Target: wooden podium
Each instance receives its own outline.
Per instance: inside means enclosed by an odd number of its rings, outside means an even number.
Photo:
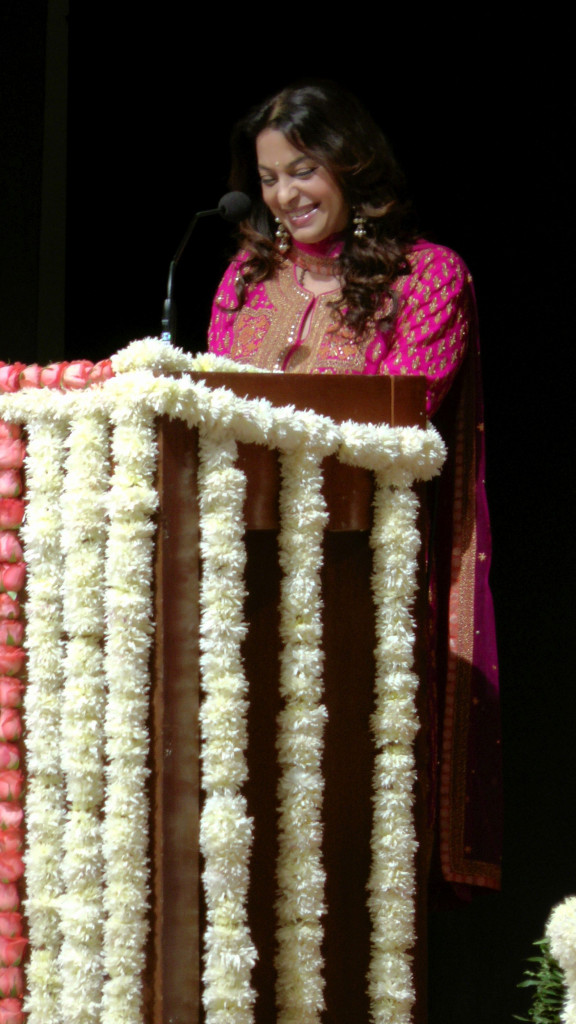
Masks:
[[[155,1024],[194,1024],[202,1020],[201,971],[203,906],[198,838],[201,798],[198,712],[200,697],[198,636],[199,538],[197,495],[197,432],[164,417],[159,424],[159,482],[160,510],[156,562],[156,624],[155,677],[152,708],[153,803],[152,856],[152,938],[147,976],[148,1019]],[[325,468],[325,488],[330,517],[325,543],[323,574],[326,727],[324,757],[323,857],[327,875],[325,931],[326,1020],[334,1024],[360,1024],[370,1019],[365,980],[369,961],[370,923],[365,900],[370,858],[372,747],[369,721],[373,706],[374,622],[370,585],[371,555],[369,543],[372,485],[371,473],[341,464],[331,456]],[[260,955],[254,972],[256,1024],[272,1024],[276,1019],[274,984],[274,928],[277,768],[274,726],[280,705],[278,689],[278,601],[281,576],[277,553],[279,471],[275,453],[258,446],[241,445],[239,459],[247,475],[246,529],[248,637],[243,650],[250,691],[247,801],[254,828],[249,905],[250,929]],[[337,420],[424,426],[425,387],[423,378],[373,378],[229,373],[196,376],[214,386],[225,386],[237,394],[318,412]],[[425,1021],[425,841],[418,884],[416,974],[419,995],[414,1020]],[[417,746],[418,764],[425,764],[425,730],[421,729]],[[421,792],[417,799],[417,828],[421,836]],[[421,649],[416,664],[423,667]]]

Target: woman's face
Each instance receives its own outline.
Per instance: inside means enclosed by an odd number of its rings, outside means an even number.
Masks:
[[[349,209],[336,182],[329,171],[314,158],[303,153],[292,145],[279,130],[268,128],[261,132],[256,141],[257,159],[263,198],[274,217],[278,218],[295,240],[304,243],[316,243],[345,228],[349,215]]]

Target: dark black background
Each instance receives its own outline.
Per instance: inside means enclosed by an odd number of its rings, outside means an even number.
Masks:
[[[411,10],[404,16],[350,9],[345,18],[329,7],[315,15],[303,5],[231,11],[215,6],[193,18],[171,1],[147,16],[142,6],[72,0],[69,22],[66,338],[54,338],[49,358],[102,358],[135,338],[158,333],[168,265],[194,210],[214,206],[226,188],[230,126],[250,105],[298,76],[334,77],[361,97],[382,125],[409,177],[424,234],[456,249],[468,262],[476,283],[483,349],[489,494],[494,532],[493,588],[497,615],[502,678],[506,799],[506,835],[503,894],[487,894],[465,909],[436,914],[431,925],[430,1022],[465,1021],[470,1024],[506,1021],[525,1007],[525,995],[515,987],[552,906],[576,889],[574,809],[576,805],[575,734],[573,367],[574,89],[561,24],[523,20],[508,31],[496,18],[443,15],[427,25]],[[6,4],[4,11],[2,206],[7,218],[1,241],[5,273],[0,358],[34,361],[33,301],[37,256],[34,228],[39,209],[45,4]],[[176,294],[180,318],[179,345],[203,348],[210,298],[234,244],[225,224],[201,222],[179,269]]]

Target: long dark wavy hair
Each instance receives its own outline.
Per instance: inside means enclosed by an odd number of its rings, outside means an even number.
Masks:
[[[340,259],[341,298],[333,303],[341,321],[360,338],[371,323],[384,325],[394,314],[394,303],[384,312],[384,300],[392,294],[392,286],[397,277],[408,272],[406,253],[416,236],[412,207],[406,196],[404,177],[384,136],[371,117],[354,96],[333,82],[319,80],[298,83],[285,89],[253,110],[235,126],[232,137],[232,163],[230,187],[247,193],[252,201],[251,213],[239,228],[240,245],[249,254],[237,282],[238,309],[242,307],[249,286],[272,277],[284,258],[275,245],[275,226],[273,217],[262,198],[255,146],[258,135],[266,128],[278,129],[293,146],[316,160],[332,174],[349,209],[366,218],[366,235],[362,238],[355,237],[352,222],[344,230],[344,244]]]

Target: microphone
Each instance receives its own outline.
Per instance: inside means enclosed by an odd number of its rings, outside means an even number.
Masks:
[[[246,218],[250,212],[251,206],[251,201],[248,195],[239,191],[234,191],[226,194],[221,198],[218,207],[218,211],[225,221],[233,223],[238,223]]]
[[[234,191],[225,194],[221,199],[217,208],[195,213],[170,265],[167,286],[167,293],[163,308],[162,327],[162,341],[170,344],[172,335],[172,289],[174,273],[181,256],[199,219],[210,216],[219,215],[229,223],[238,223],[247,217],[251,208],[251,198],[246,194],[239,191]]]

